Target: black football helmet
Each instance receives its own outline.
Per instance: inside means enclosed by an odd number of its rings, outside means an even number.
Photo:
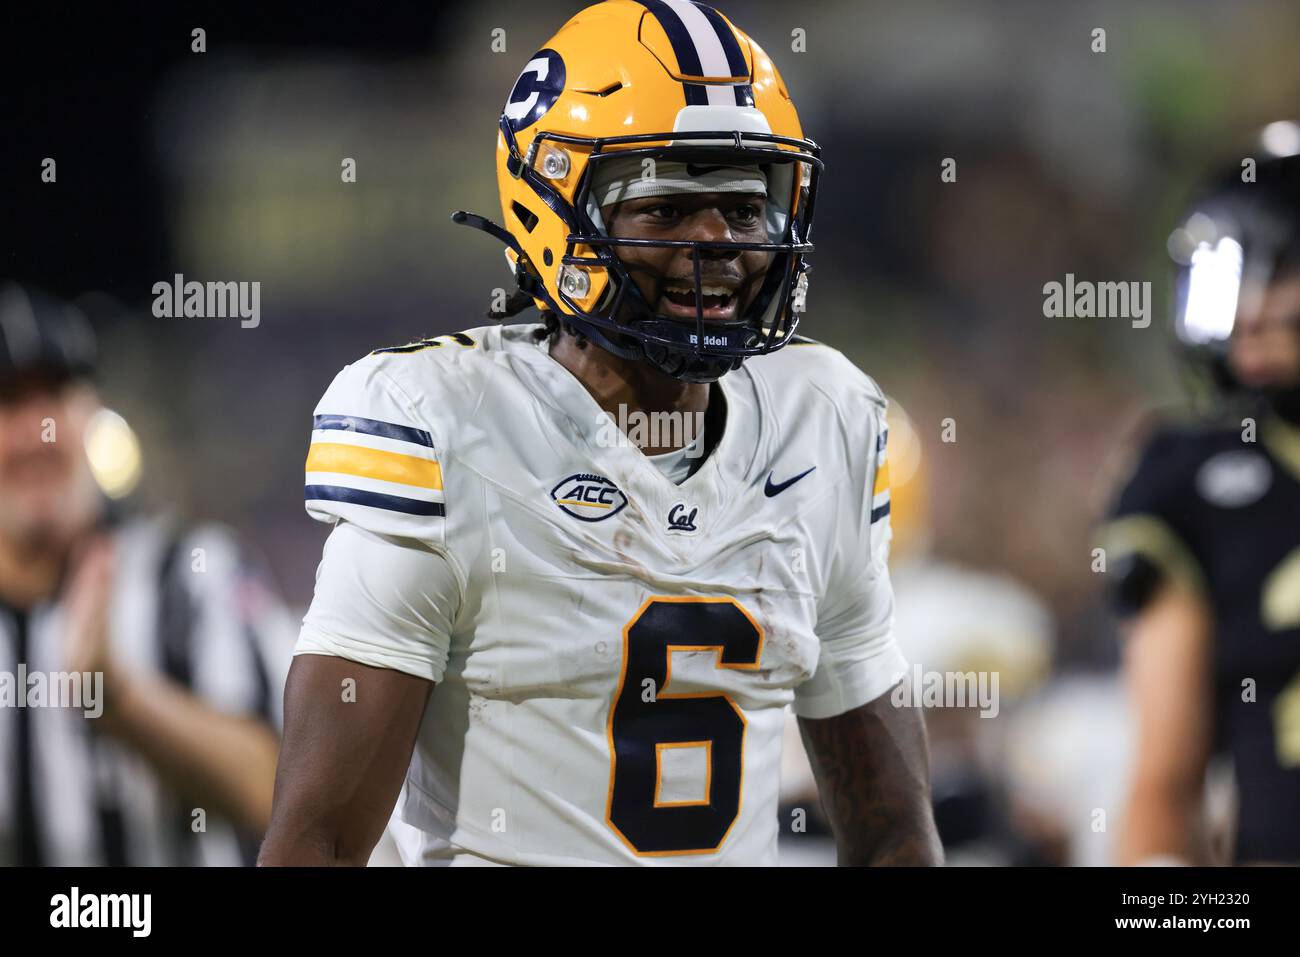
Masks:
[[[1247,311],[1258,306],[1261,292],[1276,280],[1300,272],[1300,121],[1271,123],[1260,132],[1252,149],[1212,176],[1193,201],[1168,239],[1168,250],[1174,262],[1173,329],[1179,349],[1198,366],[1205,368],[1224,399],[1257,398],[1234,377],[1228,358],[1231,335]],[[1270,390],[1269,400],[1300,406],[1300,389]],[[1296,316],[1296,332],[1300,336],[1300,315]]]

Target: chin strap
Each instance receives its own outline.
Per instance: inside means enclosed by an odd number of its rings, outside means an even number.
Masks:
[[[583,322],[567,313],[556,303],[535,271],[528,268],[529,260],[518,242],[507,230],[483,216],[459,210],[450,217],[454,223],[471,227],[484,232],[500,241],[516,254],[515,277],[518,287],[526,293],[545,302],[561,321],[569,323],[586,338],[607,351],[622,358],[636,360],[646,358],[638,343],[630,347],[616,343],[600,329]]]
[[[685,350],[680,351],[662,347],[649,353],[635,339],[630,346],[615,342],[603,330],[568,314],[555,302],[539,276],[528,267],[529,260],[518,242],[507,230],[485,217],[458,209],[451,218],[454,223],[480,230],[501,242],[516,254],[515,278],[519,288],[526,293],[545,302],[557,316],[599,347],[624,359],[648,361],[667,375],[690,382],[713,382],[727,372],[739,368],[740,360],[693,355]]]
[[[497,239],[515,252],[520,261],[524,261],[526,257],[523,250],[513,236],[506,230],[492,221],[482,216],[458,209],[452,214],[451,218],[454,223],[471,227],[487,233]]]
[[[471,227],[486,233],[501,242],[516,254],[515,277],[518,287],[526,293],[544,301],[558,314],[563,315],[552,300],[539,277],[527,268],[528,258],[516,239],[505,229],[485,217],[458,209],[451,218],[454,223]]]

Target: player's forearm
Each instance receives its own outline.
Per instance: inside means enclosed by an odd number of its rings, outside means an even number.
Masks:
[[[258,861],[259,865],[365,866],[393,811],[412,754],[415,738],[433,683],[397,671],[367,666],[334,656],[306,654],[295,657],[286,683],[284,740],[276,776],[272,818]]]
[[[1204,703],[1212,700],[1212,617],[1201,596],[1176,586],[1166,586],[1157,594],[1127,630],[1125,646],[1125,673],[1136,718],[1136,755],[1120,845],[1120,862],[1130,864],[1171,855],[1194,863],[1205,859],[1202,817],[1202,797],[1213,732],[1211,711]]]
[[[286,741],[284,756],[278,773],[273,813],[258,859],[259,866],[365,866],[383,833],[395,802],[398,786],[376,789],[363,782],[349,785],[339,773],[328,774],[324,780],[316,773],[321,769],[309,751],[292,741]]]
[[[923,722],[918,709],[894,707],[888,693],[867,704],[831,719],[799,719],[801,733],[819,785],[822,801],[835,835],[840,865],[905,865],[928,866],[942,864],[942,852],[930,803],[928,753]]]
[[[1201,822],[1201,804],[1196,789],[1187,789],[1157,782],[1140,780],[1134,785],[1127,803],[1118,856],[1121,865],[1131,866],[1149,862],[1165,862],[1176,860],[1190,864],[1205,863]]]
[[[345,866],[360,867],[365,866],[382,833],[385,816],[381,816],[379,827],[367,830],[346,826],[346,822],[335,817],[323,817],[312,814],[310,810],[292,801],[286,801],[282,812],[277,810],[258,855],[258,866]]]
[[[278,743],[274,730],[259,720],[219,712],[176,683],[160,676],[113,674],[100,729],[126,743],[150,762],[161,778],[198,807],[224,815],[250,831],[264,832],[270,819]]]

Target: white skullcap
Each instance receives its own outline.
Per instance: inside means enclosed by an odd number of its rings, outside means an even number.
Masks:
[[[767,175],[757,166],[728,166],[708,164],[692,164],[663,159],[647,161],[639,156],[599,161],[589,196],[599,208],[631,199],[687,193],[742,193],[767,194]]]

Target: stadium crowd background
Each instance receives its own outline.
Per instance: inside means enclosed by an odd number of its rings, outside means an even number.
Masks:
[[[1092,560],[1090,531],[1115,483],[1126,440],[1146,409],[1183,401],[1168,334],[1165,236],[1194,179],[1260,125],[1293,112],[1300,99],[1300,8],[1289,2],[968,2],[795,4],[748,0],[720,5],[772,55],[825,158],[806,334],[843,350],[908,411],[921,453],[913,510],[896,521],[936,561],[1018,581],[1046,610],[1050,622],[1025,653],[1039,656],[1050,639],[1050,670],[1025,683],[1024,709],[1035,708],[1056,749],[1008,721],[993,735],[995,790],[1025,796],[1041,783],[1044,797],[1009,815],[1032,854],[996,853],[985,859],[1102,862],[1105,844],[1062,835],[1090,829],[1074,810],[1051,823],[1070,775],[1084,781],[1121,773],[1123,716],[1109,710],[1096,721],[1113,736],[1077,739],[1079,710],[1120,707],[1113,684],[1120,648]],[[293,606],[305,609],[326,530],[304,514],[300,476],[312,408],[335,372],[373,348],[482,325],[492,290],[510,282],[498,248],[448,218],[459,207],[498,217],[493,153],[496,115],[522,64],[581,3],[493,1],[348,11],[328,4],[306,12],[104,13],[103,29],[17,22],[41,41],[41,70],[7,86],[15,136],[5,149],[6,181],[37,180],[41,156],[58,159],[58,183],[10,193],[2,273],[77,301],[101,333],[104,396],[140,433],[146,465],[138,499],[233,525],[264,554]],[[150,314],[153,284],[179,274],[202,281],[260,281],[262,321],[242,329],[237,319],[159,319]],[[1151,281],[1155,299],[1148,329],[1122,319],[1046,319],[1042,286],[1070,274],[1095,281]],[[1076,763],[1049,781],[1046,752],[1072,748]],[[191,28],[206,29],[206,53],[191,52]],[[357,182],[341,182],[343,159],[356,160]],[[956,182],[941,181],[943,159],[956,159]],[[956,442],[941,441],[944,419],[954,420]],[[1105,52],[1094,52],[1094,29],[1105,29]],[[1106,799],[1075,794],[1085,809]]]

